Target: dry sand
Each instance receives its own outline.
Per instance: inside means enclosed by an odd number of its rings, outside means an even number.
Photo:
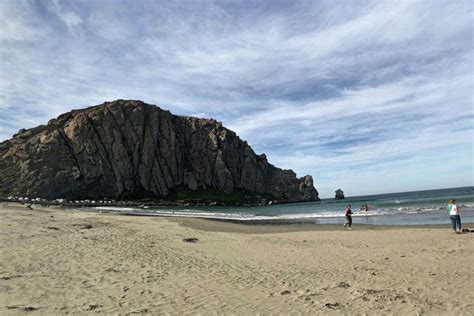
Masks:
[[[99,312],[107,314],[232,314],[243,315],[264,314],[386,314],[409,315],[423,314],[472,315],[474,308],[474,234],[455,235],[449,227],[399,228],[369,228],[356,225],[352,231],[346,231],[338,226],[249,226],[200,220],[121,216],[39,208],[31,211],[16,205],[0,207],[0,314],[86,314]],[[197,243],[184,243],[183,238],[199,238]]]

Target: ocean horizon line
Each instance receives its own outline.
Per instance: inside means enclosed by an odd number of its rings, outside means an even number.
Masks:
[[[452,190],[463,189],[472,188],[474,191],[474,184],[471,184],[473,185],[455,187],[435,188],[431,189],[427,189],[417,190],[407,191],[391,192],[381,193],[365,194],[361,195],[345,196],[345,199],[363,198],[381,195],[391,195],[404,194],[422,192],[435,191],[448,190]],[[327,200],[335,200],[334,197],[320,197],[320,201]],[[304,203],[309,203],[307,202],[301,202]]]

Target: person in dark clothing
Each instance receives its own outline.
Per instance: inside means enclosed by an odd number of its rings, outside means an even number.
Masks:
[[[346,207],[345,212],[346,224],[345,222],[344,227],[350,229],[352,224],[352,215],[351,206],[350,204]]]

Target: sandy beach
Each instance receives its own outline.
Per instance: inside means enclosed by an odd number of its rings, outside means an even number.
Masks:
[[[0,315],[31,314],[86,314],[99,312],[106,314],[204,314],[266,315],[275,314],[320,314],[471,315],[474,308],[474,288],[472,263],[474,258],[474,234],[455,235],[448,225],[440,227],[375,227],[355,225],[350,232],[337,225],[318,225],[252,226],[194,219],[122,216],[43,208],[29,210],[22,206],[11,204],[0,208]],[[184,238],[198,238],[196,243],[184,242]]]

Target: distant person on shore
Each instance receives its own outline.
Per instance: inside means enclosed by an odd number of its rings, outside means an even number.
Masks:
[[[344,225],[345,228],[351,229],[352,221],[352,215],[351,206],[350,204],[346,207],[345,212],[346,223]]]
[[[459,214],[459,210],[455,199],[451,199],[448,205],[448,209],[454,232],[459,233],[463,232],[462,231],[461,224],[461,219]]]

